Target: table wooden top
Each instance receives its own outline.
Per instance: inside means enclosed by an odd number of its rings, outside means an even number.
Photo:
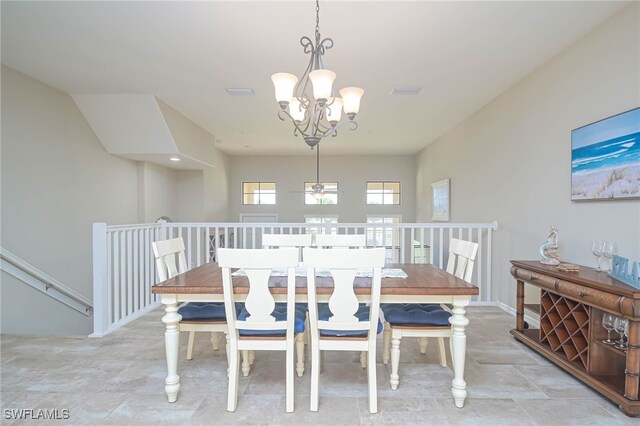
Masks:
[[[385,267],[402,269],[408,276],[407,278],[382,278],[381,295],[479,295],[478,287],[454,276],[429,264],[392,264]],[[221,268],[215,263],[206,263],[185,273],[176,276],[152,287],[152,292],[158,294],[223,294]],[[286,277],[270,277],[270,286],[273,294],[286,294]],[[331,294],[333,290],[333,279],[316,277],[317,294]],[[249,284],[247,277],[233,277],[235,293],[248,293]],[[369,278],[355,278],[355,294],[369,294]],[[296,294],[307,294],[306,277],[296,277]]]
[[[634,299],[640,299],[640,289],[636,288],[616,279],[609,277],[606,272],[600,271],[584,266],[580,266],[578,272],[566,272],[558,270],[556,266],[546,265],[542,264],[538,261],[511,260],[512,265],[521,268],[553,277],[559,279],[575,283],[603,291],[620,295]]]

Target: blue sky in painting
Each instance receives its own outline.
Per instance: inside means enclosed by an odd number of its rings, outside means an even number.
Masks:
[[[572,150],[579,148],[615,138],[620,136],[632,134],[640,132],[640,108],[637,109],[579,128],[572,131]]]

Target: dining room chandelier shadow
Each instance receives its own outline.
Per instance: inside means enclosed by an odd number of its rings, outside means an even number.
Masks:
[[[320,142],[322,138],[330,136],[335,137],[339,128],[347,124],[352,131],[357,129],[358,125],[354,119],[359,110],[361,97],[364,93],[364,89],[357,87],[346,87],[339,90],[341,97],[336,96],[333,87],[333,83],[336,77],[336,73],[324,68],[323,57],[325,50],[332,48],[335,42],[330,38],[321,39],[319,27],[319,0],[316,0],[316,14],[315,43],[308,36],[303,36],[300,41],[305,53],[311,56],[307,67],[300,79],[289,73],[276,73],[271,76],[275,89],[275,97],[281,109],[278,113],[279,118],[284,122],[288,116],[294,126],[294,136],[302,135],[305,141],[312,149]],[[348,119],[341,121],[343,110]]]

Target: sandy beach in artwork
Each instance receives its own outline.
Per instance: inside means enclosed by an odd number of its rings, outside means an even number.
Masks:
[[[617,198],[627,198],[640,197],[640,166],[633,165],[626,167],[614,167],[586,172],[575,173],[572,177],[572,200],[595,199],[600,199]]]

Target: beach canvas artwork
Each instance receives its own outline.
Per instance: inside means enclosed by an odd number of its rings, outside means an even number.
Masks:
[[[572,181],[571,200],[620,199],[640,198],[640,108],[635,109],[591,124],[572,131]]]

